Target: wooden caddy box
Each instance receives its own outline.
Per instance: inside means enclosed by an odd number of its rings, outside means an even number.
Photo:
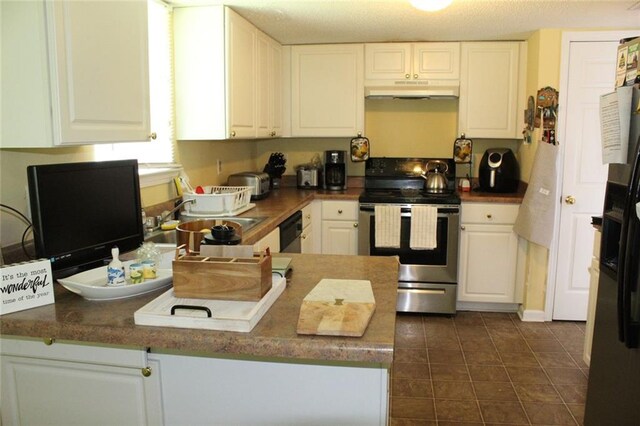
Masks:
[[[256,253],[252,258],[218,257],[209,257],[189,254],[177,257],[173,262],[173,287],[175,296],[181,298],[210,299],[242,301],[259,301],[272,287],[272,258],[269,252]]]

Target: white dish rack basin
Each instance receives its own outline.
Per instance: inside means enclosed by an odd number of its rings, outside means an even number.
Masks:
[[[183,194],[183,199],[186,200],[192,199],[196,201],[184,205],[186,213],[204,214],[221,214],[236,211],[244,207],[249,204],[251,195],[252,187],[248,186],[205,186],[203,189],[205,193],[203,194],[187,193]]]

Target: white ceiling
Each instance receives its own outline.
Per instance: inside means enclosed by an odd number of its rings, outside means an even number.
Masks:
[[[640,0],[453,0],[453,4],[443,11],[428,13],[413,8],[407,0],[170,0],[174,5],[226,4],[282,44],[340,43],[347,42],[490,40],[525,40],[536,30],[544,28],[579,29],[627,29],[640,28]]]

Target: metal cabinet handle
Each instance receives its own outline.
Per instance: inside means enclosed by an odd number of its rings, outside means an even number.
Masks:
[[[405,78],[408,79],[410,78],[410,74],[405,74]]]
[[[55,341],[55,339],[51,337],[48,337],[43,339],[45,345],[49,346],[53,344]]]
[[[236,135],[236,131],[231,131],[231,137],[235,137]]]
[[[145,367],[141,369],[141,372],[144,377],[148,377],[151,376],[152,370],[150,367]]]
[[[157,134],[156,132],[152,132],[149,136],[150,139],[152,140],[156,140],[157,138]]]
[[[311,214],[308,214],[304,217],[306,217],[306,219],[311,219]]]
[[[486,214],[487,219],[492,219],[492,214]]]
[[[565,198],[565,203],[568,204],[572,205],[575,204],[576,199],[571,195],[570,195]]]
[[[342,214],[343,212],[343,210],[339,209],[338,212],[338,214]]]
[[[306,234],[302,234],[301,237],[301,239],[306,239]]]
[[[353,226],[354,228],[358,228],[358,223],[354,223]]]
[[[274,131],[272,131],[270,135],[271,137],[275,137],[276,136],[276,132]]]
[[[414,79],[418,79],[418,74],[414,74],[413,77]]]
[[[465,226],[461,226],[460,229],[464,231],[465,229],[466,231],[466,227]]]

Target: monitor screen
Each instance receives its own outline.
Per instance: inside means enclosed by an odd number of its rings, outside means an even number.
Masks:
[[[29,166],[27,170],[30,204],[34,229],[34,240],[37,257],[50,259],[55,277],[60,277],[102,265],[111,257],[111,249],[116,245],[122,253],[136,249],[142,243],[144,236],[141,212],[141,203],[137,160],[121,160],[115,161],[73,163]]]

